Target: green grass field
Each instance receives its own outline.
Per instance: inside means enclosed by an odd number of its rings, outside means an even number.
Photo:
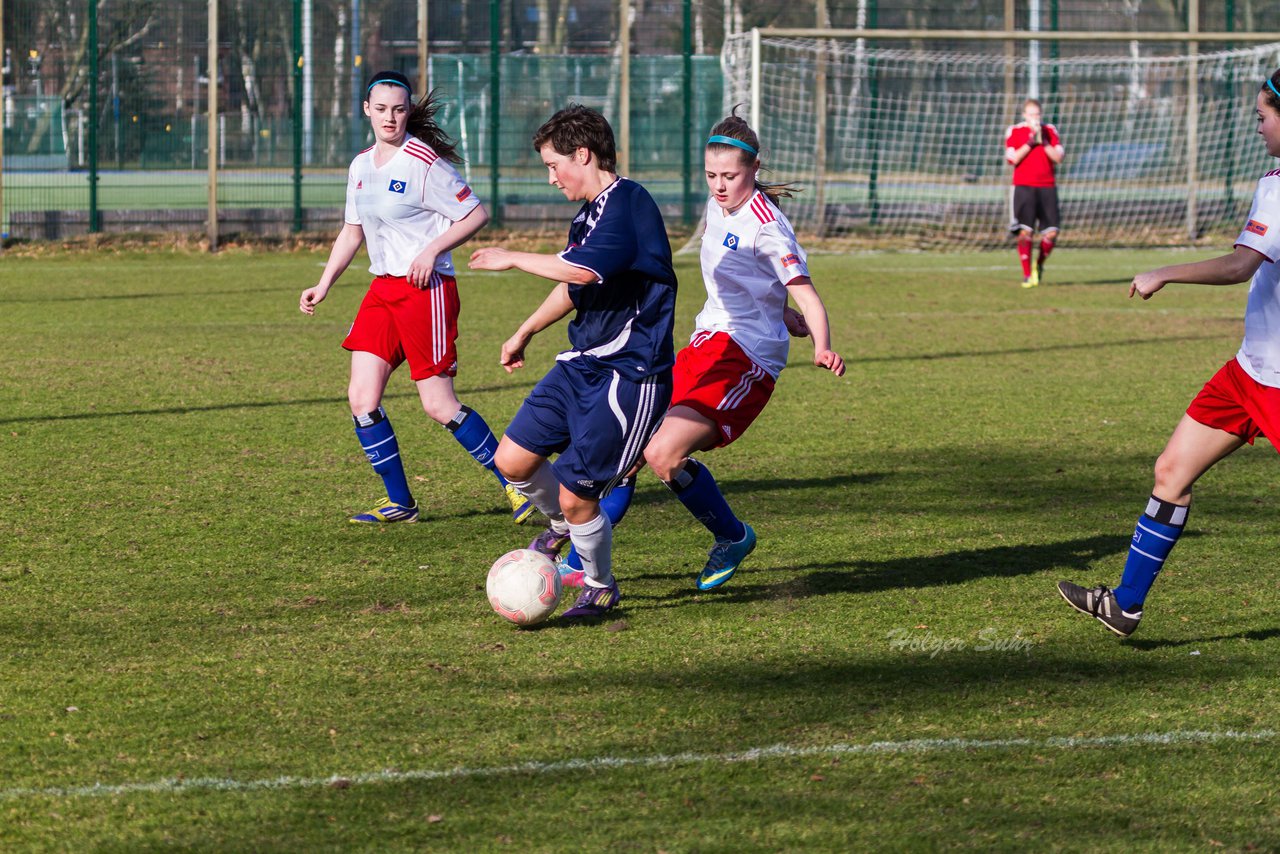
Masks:
[[[492,614],[481,591],[489,563],[533,534],[512,525],[493,481],[420,411],[408,377],[395,376],[387,401],[425,522],[376,530],[344,521],[380,495],[345,414],[346,355],[338,346],[365,288],[365,273],[350,271],[313,319],[296,311],[298,293],[318,276],[325,254],[72,254],[2,260],[0,314],[6,345],[0,387],[0,775],[0,850],[447,850],[451,851],[1274,850],[1280,847],[1277,656],[1280,646],[1274,451],[1265,440],[1223,462],[1202,480],[1187,532],[1154,590],[1140,631],[1123,643],[1058,599],[1056,580],[1114,583],[1150,487],[1151,465],[1189,399],[1238,346],[1246,289],[1172,286],[1147,304],[1124,297],[1132,273],[1191,253],[1081,252],[1064,245],[1052,259],[1046,288],[1020,290],[1014,254],[814,256],[813,269],[850,371],[842,380],[807,365],[810,347],[798,343],[766,414],[739,443],[704,457],[761,544],[736,577],[716,594],[693,589],[709,538],[649,473],[614,541],[624,601],[614,621],[520,631]],[[532,277],[463,273],[460,396],[500,431],[565,339],[560,326],[534,340],[530,368],[510,377],[497,366],[498,345],[546,292]],[[695,256],[683,257],[677,340],[686,338],[702,297]]]

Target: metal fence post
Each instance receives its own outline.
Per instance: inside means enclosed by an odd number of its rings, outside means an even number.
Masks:
[[[208,147],[207,170],[208,193],[207,206],[207,232],[210,253],[216,251],[219,239],[217,198],[218,194],[218,130],[217,123],[219,90],[218,85],[218,0],[208,0],[208,69],[206,77],[208,81],[207,98],[207,143]]]
[[[499,195],[500,119],[500,46],[501,24],[501,0],[490,0],[490,89],[489,142],[491,215],[495,225],[502,225],[502,206]]]
[[[692,0],[684,0],[682,33],[683,85],[682,170],[683,174],[682,221],[689,225],[693,220],[693,159],[692,155],[693,135],[693,104],[692,21]]]
[[[96,0],[87,0],[89,30],[88,35],[89,67],[89,122],[88,145],[89,216],[88,229],[90,233],[97,233],[100,229],[100,218],[98,204],[98,151],[97,138],[98,106],[98,21]]]
[[[293,232],[300,232],[303,227],[302,192],[302,158],[303,154],[302,105],[303,50],[302,41],[302,0],[293,0],[293,101],[292,105],[293,127]]]
[[[0,253],[3,253],[3,241],[8,238],[7,220],[5,214],[3,186],[4,150],[3,115],[5,107],[4,98],[3,81],[0,79]],[[4,39],[4,0],[0,0],[0,65],[3,65]]]

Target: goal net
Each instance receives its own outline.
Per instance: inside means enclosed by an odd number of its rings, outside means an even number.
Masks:
[[[987,45],[985,52],[924,50],[836,38],[761,38],[756,50],[750,33],[729,37],[723,50],[726,107],[756,112],[768,180],[799,182],[807,191],[785,204],[797,229],[867,246],[969,249],[1002,245],[1010,240],[1012,170],[1003,157],[1006,129],[1021,119],[1022,106],[1034,76],[1047,121],[1058,127],[1067,155],[1057,174],[1064,236],[1074,245],[1184,244],[1196,238],[1238,233],[1258,178],[1275,165],[1256,136],[1253,100],[1264,79],[1280,65],[1280,44],[1194,55],[1170,55],[1182,47],[1119,43],[1120,55],[1050,59],[1006,58],[1001,46]]]

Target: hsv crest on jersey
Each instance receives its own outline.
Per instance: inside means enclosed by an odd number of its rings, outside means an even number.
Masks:
[[[406,182],[398,179],[391,179],[388,189],[390,192],[404,194],[406,190]]]
[[[1246,230],[1260,236],[1265,236],[1268,230],[1268,226],[1255,220],[1251,219],[1247,221]]]
[[[723,243],[724,246],[732,250],[736,251],[738,247],[740,240],[738,236],[728,232]]]
[[[780,260],[784,268],[801,263],[797,255],[793,253],[790,253],[783,256]]]
[[[357,190],[361,190],[363,186],[363,184],[362,180],[358,180],[356,188]]]
[[[462,202],[471,195],[471,189],[468,185],[456,194],[457,201]]]

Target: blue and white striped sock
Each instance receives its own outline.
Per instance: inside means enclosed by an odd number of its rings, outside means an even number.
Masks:
[[[664,482],[691,513],[701,523],[719,540],[738,543],[745,535],[745,527],[728,505],[709,469],[693,458],[689,458],[681,469],[677,471],[672,481]]]
[[[454,417],[445,425],[456,440],[476,461],[490,470],[505,488],[507,481],[497,469],[494,460],[498,446],[497,440],[484,418],[464,404]]]
[[[395,434],[383,408],[379,406],[377,410],[366,414],[353,416],[356,435],[374,470],[383,480],[389,499],[397,504],[408,507],[413,507],[414,501],[408,485]]]
[[[1151,587],[1183,530],[1189,508],[1161,500],[1153,495],[1150,499],[1145,512],[1137,522],[1120,585],[1113,590],[1117,602],[1124,611],[1139,612]]]

